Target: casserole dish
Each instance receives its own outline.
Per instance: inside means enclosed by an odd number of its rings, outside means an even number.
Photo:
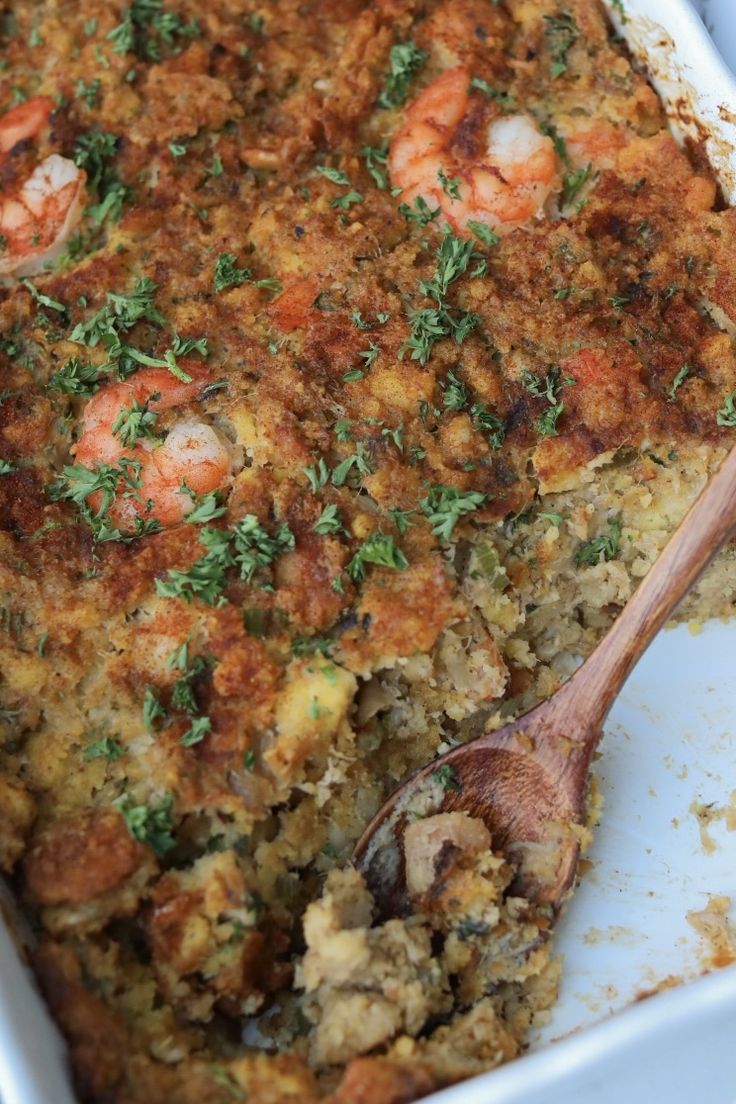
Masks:
[[[688,120],[685,111],[680,104],[679,115],[680,122],[683,126],[688,125]],[[711,151],[711,155],[715,160],[715,154]],[[27,1093],[25,1099],[29,1099]],[[628,17],[631,19],[631,16]],[[57,1096],[58,1099],[58,1093]]]

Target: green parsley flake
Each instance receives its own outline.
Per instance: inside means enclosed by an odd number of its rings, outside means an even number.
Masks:
[[[556,79],[566,73],[568,68],[567,57],[569,51],[580,36],[580,32],[571,13],[565,10],[553,16],[544,15],[545,33],[548,41],[551,58],[551,65],[550,69],[552,78]]]
[[[346,570],[349,576],[355,581],[365,579],[365,565],[369,563],[402,571],[408,569],[409,563],[404,554],[395,544],[393,537],[378,531],[365,540],[348,564]]]
[[[136,840],[147,845],[160,857],[170,851],[176,844],[172,834],[173,822],[173,795],[167,792],[157,803],[134,805],[127,797],[118,806],[130,833]]]
[[[427,496],[420,500],[419,505],[431,524],[433,534],[445,542],[449,540],[459,519],[468,514],[474,512],[486,503],[488,497],[484,493],[473,491],[463,491],[451,486],[436,484],[431,487]]]
[[[732,428],[736,428],[736,389],[725,396],[722,406],[716,413],[716,422],[718,426]]]
[[[620,518],[615,518],[609,522],[607,532],[584,543],[578,548],[575,557],[577,566],[587,565],[591,566],[614,559],[619,549],[622,530]]]
[[[677,372],[668,391],[668,401],[673,403],[676,399],[677,393],[679,389],[688,377],[690,375],[691,369],[688,364],[684,364]]]
[[[378,98],[378,103],[380,107],[389,109],[400,106],[406,101],[410,84],[413,78],[429,56],[425,51],[418,49],[413,42],[408,41],[393,46],[390,52],[389,61],[389,71],[382,91]]]

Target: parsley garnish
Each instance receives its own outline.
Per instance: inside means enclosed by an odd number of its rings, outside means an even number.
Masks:
[[[432,772],[432,777],[438,781],[438,782],[445,791],[462,791],[462,784],[454,768],[449,764],[443,764]]]
[[[475,90],[483,92],[487,97],[502,104],[508,104],[512,98],[508,93],[497,89],[484,80],[480,78],[473,76],[468,87],[468,91],[471,92]]]
[[[105,758],[112,762],[118,759],[124,754],[124,750],[114,738],[107,736],[97,741],[90,744],[84,749],[83,758],[86,762],[98,758]]]
[[[577,199],[584,185],[589,181],[592,171],[592,164],[588,163],[585,167],[577,170],[573,170],[566,172],[563,182],[563,188],[561,200],[563,207],[573,205]]]
[[[157,723],[166,717],[166,711],[156,696],[151,687],[147,687],[144,694],[143,711],[143,721],[146,731],[151,732],[155,731]]]
[[[383,108],[392,108],[400,106],[404,103],[407,97],[411,80],[427,59],[429,54],[417,48],[413,42],[408,41],[393,46],[390,52],[389,61],[389,71],[382,91],[378,98],[378,105]]]
[[[201,524],[209,522],[221,516],[227,512],[227,505],[222,503],[219,491],[214,491],[202,496],[198,500],[196,493],[184,483],[180,488],[180,492],[189,494],[195,504],[193,509],[186,515],[185,519],[188,523]]]
[[[62,365],[60,369],[51,375],[48,385],[48,390],[57,390],[64,394],[77,395],[88,397],[97,390],[99,378],[99,369],[91,364],[85,364],[77,357],[72,357]]]
[[[332,200],[330,205],[335,208],[344,210],[348,210],[352,205],[363,202],[364,196],[356,191],[352,190],[343,195]]]
[[[333,183],[340,185],[350,186],[350,181],[346,174],[340,170],[326,165],[319,165],[315,167],[315,171]]]
[[[432,210],[422,196],[416,196],[413,202],[413,208],[405,203],[401,203],[398,208],[399,213],[403,215],[408,222],[414,222],[420,227],[424,227],[433,221],[439,216],[441,209],[439,206]]]
[[[314,531],[321,535],[325,535],[337,533],[343,528],[336,504],[330,504],[325,506],[319,518],[312,527]]]
[[[525,370],[522,374],[521,379],[522,384],[529,393],[535,397],[547,399],[549,406],[536,421],[537,428],[542,436],[557,436],[557,422],[564,409],[564,403],[559,400],[559,392],[563,386],[575,382],[571,380],[561,380],[559,366],[552,366],[545,378],[541,379],[530,372]]]
[[[325,485],[329,478],[329,470],[323,458],[320,458],[316,465],[304,468],[302,470],[308,479],[312,492],[315,493]]]
[[[607,532],[584,543],[577,549],[575,558],[577,566],[593,565],[614,559],[619,549],[622,528],[620,518],[615,518],[609,522]]]
[[[455,487],[435,483],[430,489],[426,497],[420,500],[419,505],[431,524],[433,534],[445,541],[449,540],[459,519],[463,516],[476,511],[487,502],[487,494],[474,491],[462,491]]]
[[[460,182],[460,177],[455,177],[449,178],[441,167],[437,174],[439,183],[441,184],[444,194],[453,200],[457,200],[461,199],[459,188]]]
[[[366,168],[377,187],[382,190],[387,189],[389,182],[387,173],[385,169],[388,157],[388,150],[387,145],[380,147],[365,146],[360,150],[360,154],[365,160]]]
[[[106,36],[113,45],[113,52],[120,54],[134,52],[140,59],[158,61],[162,56],[164,46],[172,53],[180,53],[183,46],[179,40],[198,37],[200,30],[197,20],[192,19],[186,25],[178,14],[163,10],[163,0],[134,0],[125,12],[121,23],[113,28]]]
[[[442,337],[450,336],[460,345],[479,322],[478,316],[471,312],[464,312],[454,317],[450,312],[445,298],[449,287],[466,272],[472,260],[486,262],[475,252],[472,241],[460,238],[451,233],[446,233],[437,251],[435,273],[431,280],[420,282],[419,289],[423,294],[436,300],[436,308],[409,309],[411,333],[399,352],[400,359],[407,350],[411,351],[411,358],[419,361],[423,365],[428,362],[434,344]],[[480,270],[476,269],[472,275],[477,275]]]
[[[448,370],[447,381],[444,388],[443,403],[445,409],[455,411],[463,410],[467,406],[469,399],[469,393],[467,387],[456,375],[452,370]]]
[[[156,804],[144,805],[134,805],[126,798],[118,807],[133,838],[149,846],[159,857],[164,855],[176,845],[172,834],[173,820],[173,795],[167,792]]]
[[[678,390],[685,381],[691,372],[691,368],[688,364],[684,364],[678,371],[673,380],[668,390],[668,399],[671,403],[675,401]]]
[[[9,474],[18,469],[17,468],[16,465],[11,462],[4,459],[0,459],[0,476]]]
[[[484,244],[490,247],[498,244],[501,239],[487,224],[475,220],[467,219],[467,228]]]
[[[567,72],[567,56],[569,51],[580,36],[580,32],[571,13],[566,10],[555,16],[544,16],[545,30],[549,45],[551,57],[551,76],[555,79]]]
[[[722,406],[716,413],[716,424],[722,427],[736,428],[736,389],[725,396]]]
[[[258,569],[269,565],[275,557],[295,548],[295,537],[286,523],[281,523],[272,538],[254,515],[248,514],[234,527],[233,534],[235,551],[234,562],[239,567],[241,579],[250,582]]]
[[[124,448],[133,447],[140,438],[145,438],[155,441],[161,440],[155,433],[153,428],[158,420],[158,413],[149,409],[149,402],[160,398],[160,393],[154,393],[142,405],[134,398],[130,407],[121,409],[114,421],[111,428],[112,433],[117,436]]]
[[[48,487],[49,496],[55,501],[68,500],[76,504],[83,519],[91,528],[96,542],[100,543],[112,540],[124,540],[128,536],[110,523],[108,512],[117,495],[122,489],[127,488],[126,494],[136,491],[140,485],[139,473],[141,464],[123,457],[118,467],[101,462],[95,469],[89,469],[80,464],[63,467],[62,476]],[[152,519],[144,523],[140,523],[136,535],[151,531],[159,525]],[[88,497],[95,492],[101,492],[100,506],[94,511],[87,501]]]
[[[240,286],[251,278],[252,272],[247,268],[237,268],[236,263],[236,255],[229,253],[222,253],[217,256],[214,272],[214,289],[219,292],[231,287]]]
[[[354,580],[358,581],[365,578],[365,565],[369,563],[402,571],[409,567],[405,554],[395,545],[393,537],[378,531],[365,540],[346,567],[347,574]]]
[[[89,208],[88,212],[94,222],[99,226],[109,215],[115,222],[119,219],[122,212],[123,203],[129,198],[129,189],[120,181],[112,164],[117,154],[119,139],[110,133],[98,129],[94,129],[79,136],[75,144],[72,155],[75,164],[86,171],[88,187],[97,195],[98,205]]]
[[[91,109],[96,105],[99,95],[101,86],[101,82],[99,78],[95,78],[87,84],[84,79],[81,78],[76,81],[75,92],[87,105]]]

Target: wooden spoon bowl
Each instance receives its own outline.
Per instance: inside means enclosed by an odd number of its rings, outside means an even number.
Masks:
[[[420,770],[394,792],[373,819],[359,841],[354,855],[383,917],[403,915],[412,910],[407,893],[402,838],[407,821],[415,807],[438,812],[462,811],[482,819],[491,832],[494,850],[504,854],[517,871],[512,890],[536,904],[548,905],[556,914],[574,883],[586,816],[590,764],[608,712],[632,668],[708,564],[736,530],[736,449],[732,450],[609,631],[585,663],[553,697],[506,726],[457,747]]]

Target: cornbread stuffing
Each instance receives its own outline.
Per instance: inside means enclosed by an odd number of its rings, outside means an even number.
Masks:
[[[514,894],[514,869],[480,821],[459,813],[416,814],[405,835],[410,915],[382,917],[350,859],[357,838],[385,798],[410,772],[553,693],[605,632],[734,440],[736,425],[736,212],[726,209],[699,148],[679,149],[644,73],[634,67],[596,0],[111,0],[12,0],[0,17],[0,863],[38,935],[34,969],[67,1042],[78,1098],[90,1104],[317,1104],[403,1104],[517,1056],[555,998],[560,967],[550,955],[549,914]],[[736,558],[728,547],[689,597],[681,616],[702,619],[734,610]]]

